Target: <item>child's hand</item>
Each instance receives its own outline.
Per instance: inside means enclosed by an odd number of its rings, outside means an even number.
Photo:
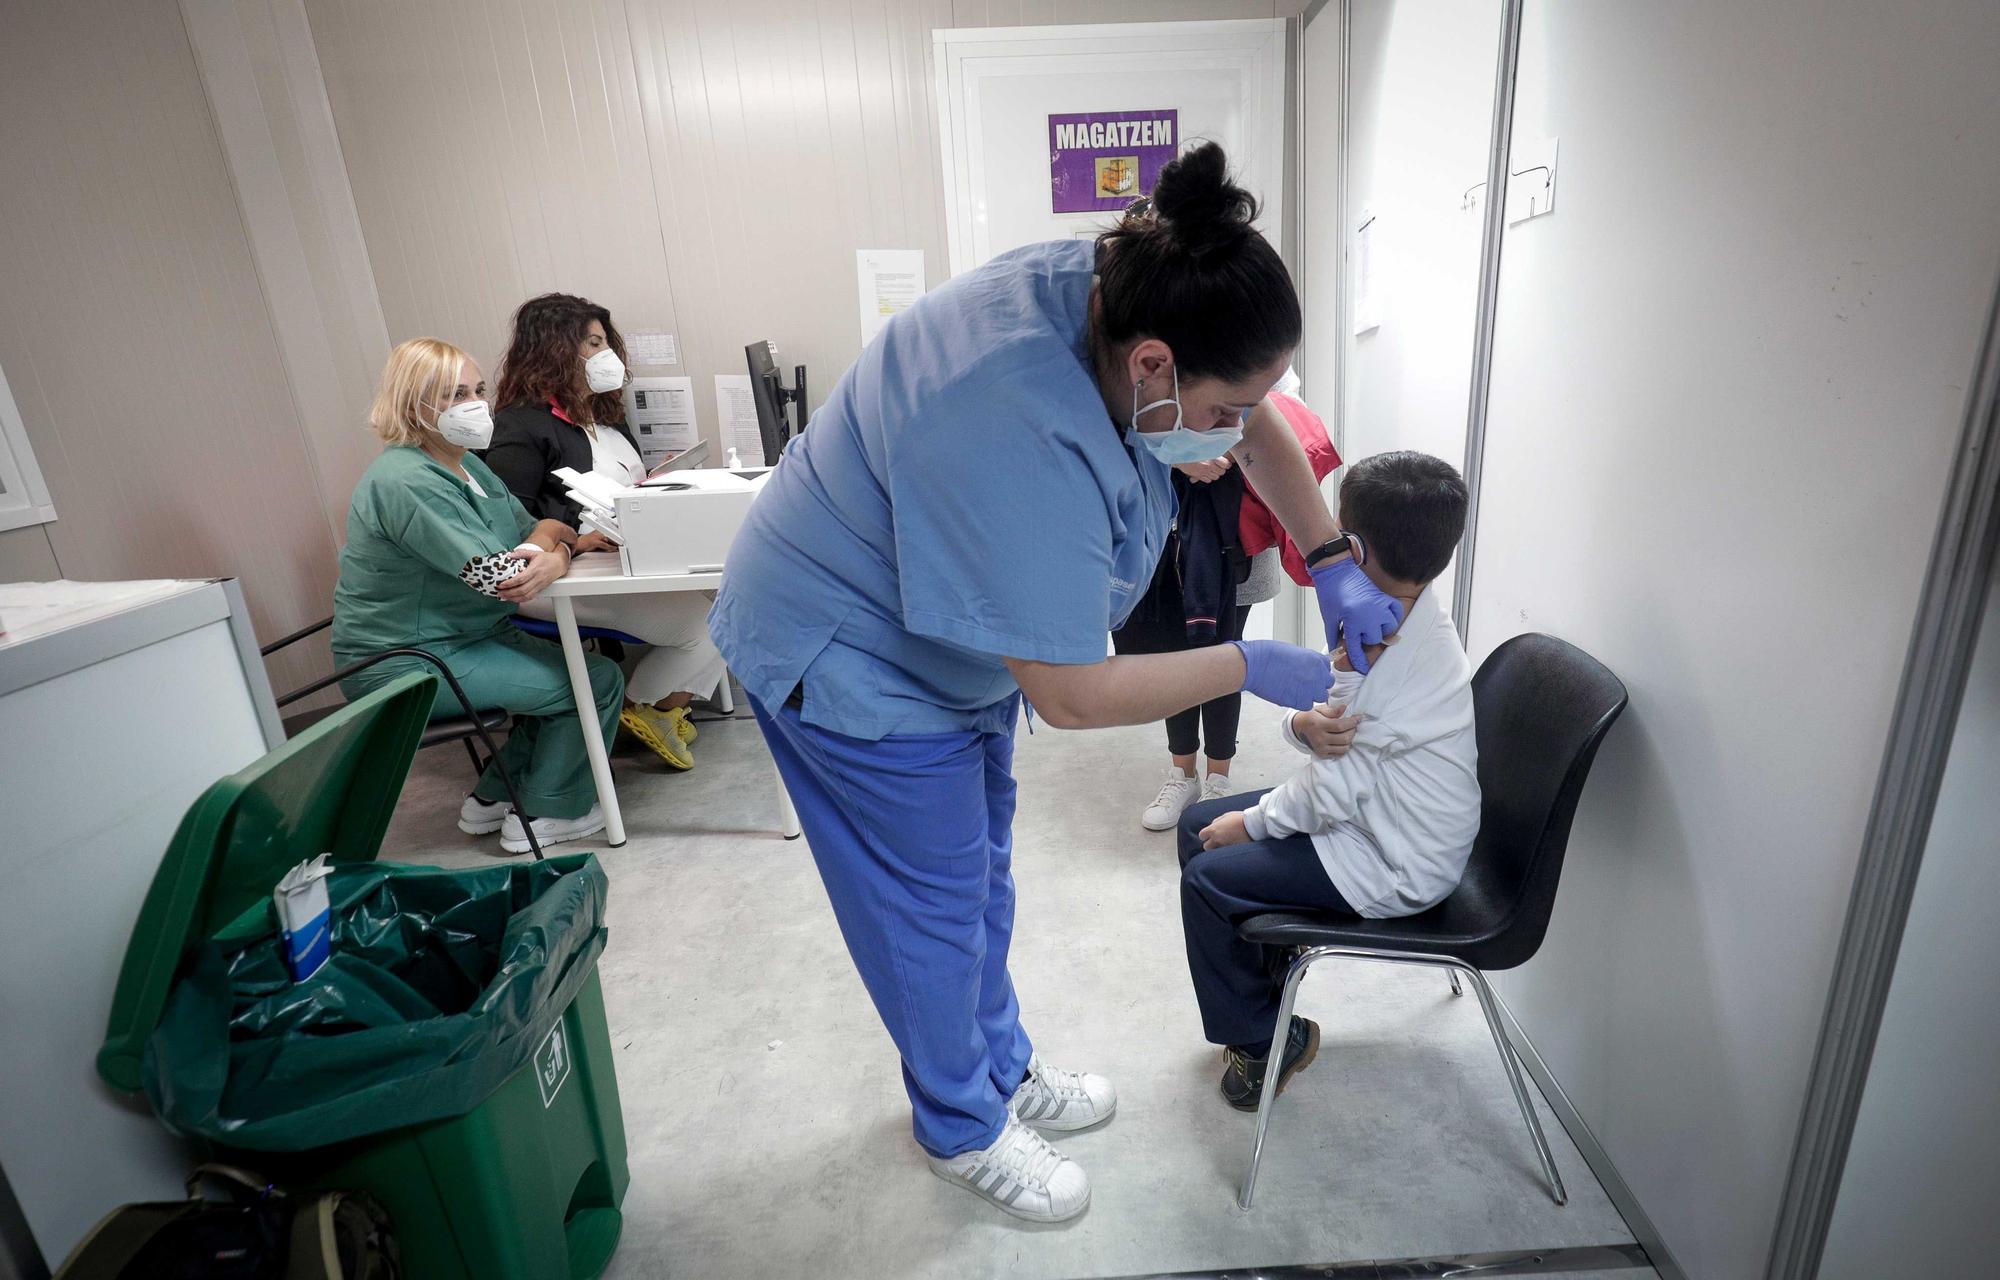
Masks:
[[[1231,845],[1246,843],[1250,840],[1242,811],[1233,811],[1222,814],[1200,832],[1204,851]]]
[[[1347,754],[1352,745],[1363,717],[1348,714],[1345,705],[1330,707],[1323,706],[1296,713],[1292,720],[1293,733],[1319,758],[1328,759],[1338,758]]]

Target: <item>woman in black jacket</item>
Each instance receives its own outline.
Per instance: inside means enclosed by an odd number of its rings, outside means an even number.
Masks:
[[[635,484],[646,475],[637,446],[623,420],[624,345],[607,309],[574,295],[551,293],[528,300],[515,313],[509,347],[501,364],[492,442],[482,458],[531,514],[577,527],[581,511],[552,473],[560,467],[602,474],[620,484]],[[695,729],[686,710],[694,698],[710,696],[725,676],[724,662],[707,634],[708,595],[674,592],[580,597],[574,604],[580,624],[612,628],[640,638],[650,647],[628,674],[622,724],[675,768],[691,768]],[[612,543],[596,532],[585,532],[576,543],[577,554],[612,550]],[[543,600],[521,610],[530,617],[553,618],[553,603]]]

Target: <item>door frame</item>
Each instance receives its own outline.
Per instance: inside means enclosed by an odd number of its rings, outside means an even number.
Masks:
[[[978,173],[972,142],[978,123],[976,100],[968,91],[981,80],[993,76],[1028,74],[1059,68],[1061,61],[1109,45],[1113,55],[1155,54],[1190,49],[1209,52],[1239,48],[1261,64],[1263,74],[1255,78],[1264,93],[1253,113],[1253,134],[1260,152],[1268,155],[1269,182],[1260,194],[1268,214],[1279,219],[1274,241],[1288,240],[1293,213],[1286,197],[1289,69],[1288,20],[1277,18],[984,28],[941,28],[933,31],[935,89],[950,274],[955,276],[986,258],[974,186]]]

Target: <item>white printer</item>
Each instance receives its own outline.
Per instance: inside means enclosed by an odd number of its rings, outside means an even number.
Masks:
[[[735,536],[771,469],[687,469],[660,473],[638,486],[620,486],[601,476],[564,468],[554,472],[582,508],[581,528],[599,530],[620,546],[623,571],[632,576],[720,572]]]

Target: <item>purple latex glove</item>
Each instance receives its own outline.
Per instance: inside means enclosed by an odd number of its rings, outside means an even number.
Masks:
[[[1299,710],[1307,710],[1325,701],[1332,687],[1332,669],[1325,654],[1276,640],[1231,641],[1242,654],[1247,668],[1243,690],[1271,702]]]
[[[1363,646],[1381,644],[1400,627],[1405,612],[1402,603],[1378,589],[1352,558],[1310,569],[1330,647],[1344,634],[1348,655],[1355,671],[1365,674],[1369,669]]]

